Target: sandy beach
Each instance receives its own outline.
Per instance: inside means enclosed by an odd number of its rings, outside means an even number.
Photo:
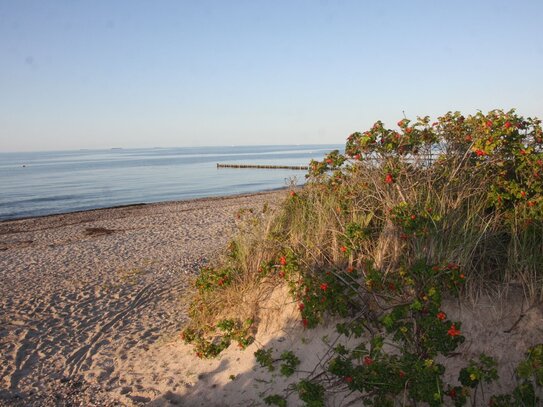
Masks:
[[[136,358],[155,344],[176,337],[186,318],[183,298],[188,291],[190,278],[222,249],[235,230],[236,212],[243,208],[261,209],[264,202],[275,202],[285,192],[272,192],[250,195],[123,207],[11,221],[0,222],[0,403],[27,405],[52,405],[60,401],[67,405],[94,405],[144,403],[153,399],[154,392],[122,382],[119,370],[122,361]],[[121,396],[121,401],[107,393],[114,390]]]
[[[216,258],[235,231],[240,209],[261,209],[266,202],[273,205],[285,196],[285,190],[251,195],[124,207],[4,222],[0,224],[0,405],[11,406],[260,406],[265,395],[278,394],[316,366],[329,349],[327,342],[336,336],[334,321],[312,330],[303,329],[297,307],[283,287],[276,287],[263,304],[255,343],[243,351],[233,345],[217,359],[199,360],[191,347],[180,340],[179,333],[187,318],[187,300],[191,291],[191,279],[201,267]],[[500,376],[505,380],[493,388],[498,392],[512,389],[514,369],[528,347],[541,341],[543,310],[540,305],[529,307],[523,299],[522,290],[512,287],[494,297],[483,297],[471,304],[449,301],[443,306],[448,315],[463,321],[462,329],[467,339],[453,358],[442,361],[452,370],[447,379],[454,383],[459,368],[482,351],[498,359]],[[258,366],[252,353],[261,347],[272,348],[278,355],[285,350],[294,351],[302,360],[300,372],[287,379]],[[330,406],[346,405],[341,391],[328,400]]]

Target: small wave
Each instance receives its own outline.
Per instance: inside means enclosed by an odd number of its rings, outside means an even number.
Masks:
[[[20,205],[31,204],[46,203],[62,201],[67,201],[81,198],[81,196],[75,195],[57,195],[55,196],[42,197],[38,197],[27,199],[23,199],[5,202],[0,202],[0,208],[11,207]]]

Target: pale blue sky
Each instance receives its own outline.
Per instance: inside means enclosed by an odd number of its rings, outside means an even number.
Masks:
[[[392,126],[405,112],[408,117],[427,114],[434,117],[452,109],[468,113],[495,108],[515,108],[523,115],[543,117],[543,0],[535,1],[258,1],[159,1],[116,0],[58,1],[0,0],[0,151],[53,150],[86,148],[270,144],[342,143],[352,131],[363,130],[379,119]]]

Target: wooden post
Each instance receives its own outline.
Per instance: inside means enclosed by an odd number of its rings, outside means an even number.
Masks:
[[[298,166],[276,165],[267,165],[245,164],[225,164],[217,163],[217,168],[243,168],[266,169],[277,169],[300,170],[307,170],[310,168],[307,166]]]

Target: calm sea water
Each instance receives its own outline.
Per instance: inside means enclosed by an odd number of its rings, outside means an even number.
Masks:
[[[255,146],[139,149],[85,150],[77,151],[17,153],[0,153],[0,220],[51,214],[138,203],[145,203],[254,192],[284,187],[294,178],[299,186],[304,183],[306,171],[241,169],[216,169],[216,163],[270,164],[279,165],[307,165],[311,159],[321,159],[330,150],[342,148],[337,145],[303,145],[299,146]]]

